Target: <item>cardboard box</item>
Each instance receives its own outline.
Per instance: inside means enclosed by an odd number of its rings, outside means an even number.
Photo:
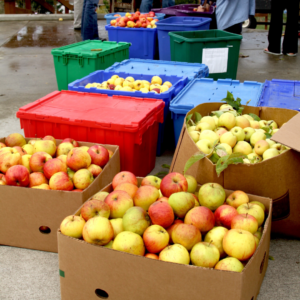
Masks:
[[[283,123],[287,122],[272,138],[273,140],[288,146],[294,150],[287,151],[278,156],[263,162],[251,165],[231,165],[225,170],[218,177],[215,170],[215,166],[209,159],[205,158],[195,164],[188,170],[187,174],[194,176],[199,184],[203,184],[209,182],[216,182],[222,185],[226,189],[230,189],[235,190],[240,189],[248,193],[268,197],[273,199],[272,232],[293,237],[300,238],[300,220],[299,216],[300,210],[300,153],[300,141],[299,137],[300,127],[300,115],[297,111],[284,109],[264,107],[250,107],[246,106],[243,113],[253,113],[265,120],[275,120],[280,127]],[[190,137],[184,123],[170,169],[170,172],[183,172],[186,161],[193,155],[199,152],[198,148]],[[209,115],[211,111],[218,110],[222,103],[205,103],[196,107],[187,114],[198,112],[203,116]]]
[[[112,150],[114,154],[100,174],[89,187],[82,192],[74,192],[46,190],[9,186],[0,186],[0,210],[1,214],[0,221],[0,244],[5,245],[53,252],[57,252],[57,229],[62,221],[66,216],[70,215],[89,198],[111,182],[113,178],[120,170],[120,158],[118,146],[104,145],[108,149]],[[79,142],[80,146],[85,145],[89,147],[96,144],[94,143]],[[44,231],[40,231],[40,226],[46,226],[50,228]],[[0,142],[5,142],[3,137]],[[57,140],[58,145],[62,140]]]
[[[61,294],[62,300],[102,299],[121,300],[181,300],[185,299],[192,300],[206,299],[217,300],[256,300],[268,265],[271,223],[272,205],[271,199],[249,195],[250,201],[255,200],[262,202],[268,211],[261,240],[255,253],[241,273],[222,271],[188,265],[164,262],[122,252],[91,244],[84,241],[66,236],[58,232],[59,261]],[[110,184],[103,190],[109,192],[113,191]],[[80,215],[80,208],[75,214]],[[233,191],[226,190],[227,195]]]

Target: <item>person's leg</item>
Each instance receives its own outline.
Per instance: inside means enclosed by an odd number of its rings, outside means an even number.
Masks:
[[[143,13],[149,13],[147,12],[151,11],[153,3],[153,0],[142,0],[140,8],[140,12]]]
[[[82,22],[82,31],[81,29],[83,41],[84,40],[88,40],[99,39],[98,29],[97,22],[97,14],[95,11],[97,7],[98,3],[98,0],[85,0],[84,7]]]
[[[175,5],[175,0],[163,0],[162,2],[162,6],[163,8],[173,6]]]
[[[81,23],[83,8],[84,0],[74,0],[74,29],[80,29],[81,27]]]
[[[282,33],[283,19],[283,15],[284,5],[282,5],[282,1],[278,0],[272,0],[271,3],[271,19],[268,38],[269,42],[268,51],[275,53],[281,53],[281,41]]]
[[[287,13],[287,22],[283,44],[283,53],[286,54],[288,53],[293,54],[298,53],[298,27],[299,5],[299,1],[295,0],[293,0],[286,3]]]
[[[236,34],[241,34],[242,30],[242,27],[240,23],[236,24],[225,29],[223,30],[225,31]]]

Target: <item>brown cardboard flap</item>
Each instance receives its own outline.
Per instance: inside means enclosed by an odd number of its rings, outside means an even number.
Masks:
[[[275,133],[272,137],[272,141],[273,140],[279,143],[287,146],[299,152],[300,152],[300,114],[298,114],[294,116],[294,117],[281,127],[279,131]]]

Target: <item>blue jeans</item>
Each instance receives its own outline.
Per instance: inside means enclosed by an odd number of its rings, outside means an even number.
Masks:
[[[147,13],[152,10],[153,0],[142,0],[142,2],[140,8],[140,12],[143,13]],[[175,4],[175,0],[163,0],[162,2],[162,6],[163,8],[176,5]]]
[[[99,38],[97,20],[97,14],[95,11],[97,7],[99,0],[84,0],[82,16],[81,27],[81,33],[83,41],[88,40],[98,40]]]

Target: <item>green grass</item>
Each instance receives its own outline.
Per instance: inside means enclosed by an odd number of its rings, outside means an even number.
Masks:
[[[256,17],[257,22],[258,21],[265,22],[265,17]],[[265,30],[265,25],[257,25],[256,29],[260,29]],[[287,18],[287,15],[285,14],[283,14],[283,23],[285,23]],[[270,23],[271,15],[271,14],[268,14],[268,20]],[[285,26],[283,26],[283,33],[285,30]],[[267,27],[267,30],[269,30],[269,24]]]

